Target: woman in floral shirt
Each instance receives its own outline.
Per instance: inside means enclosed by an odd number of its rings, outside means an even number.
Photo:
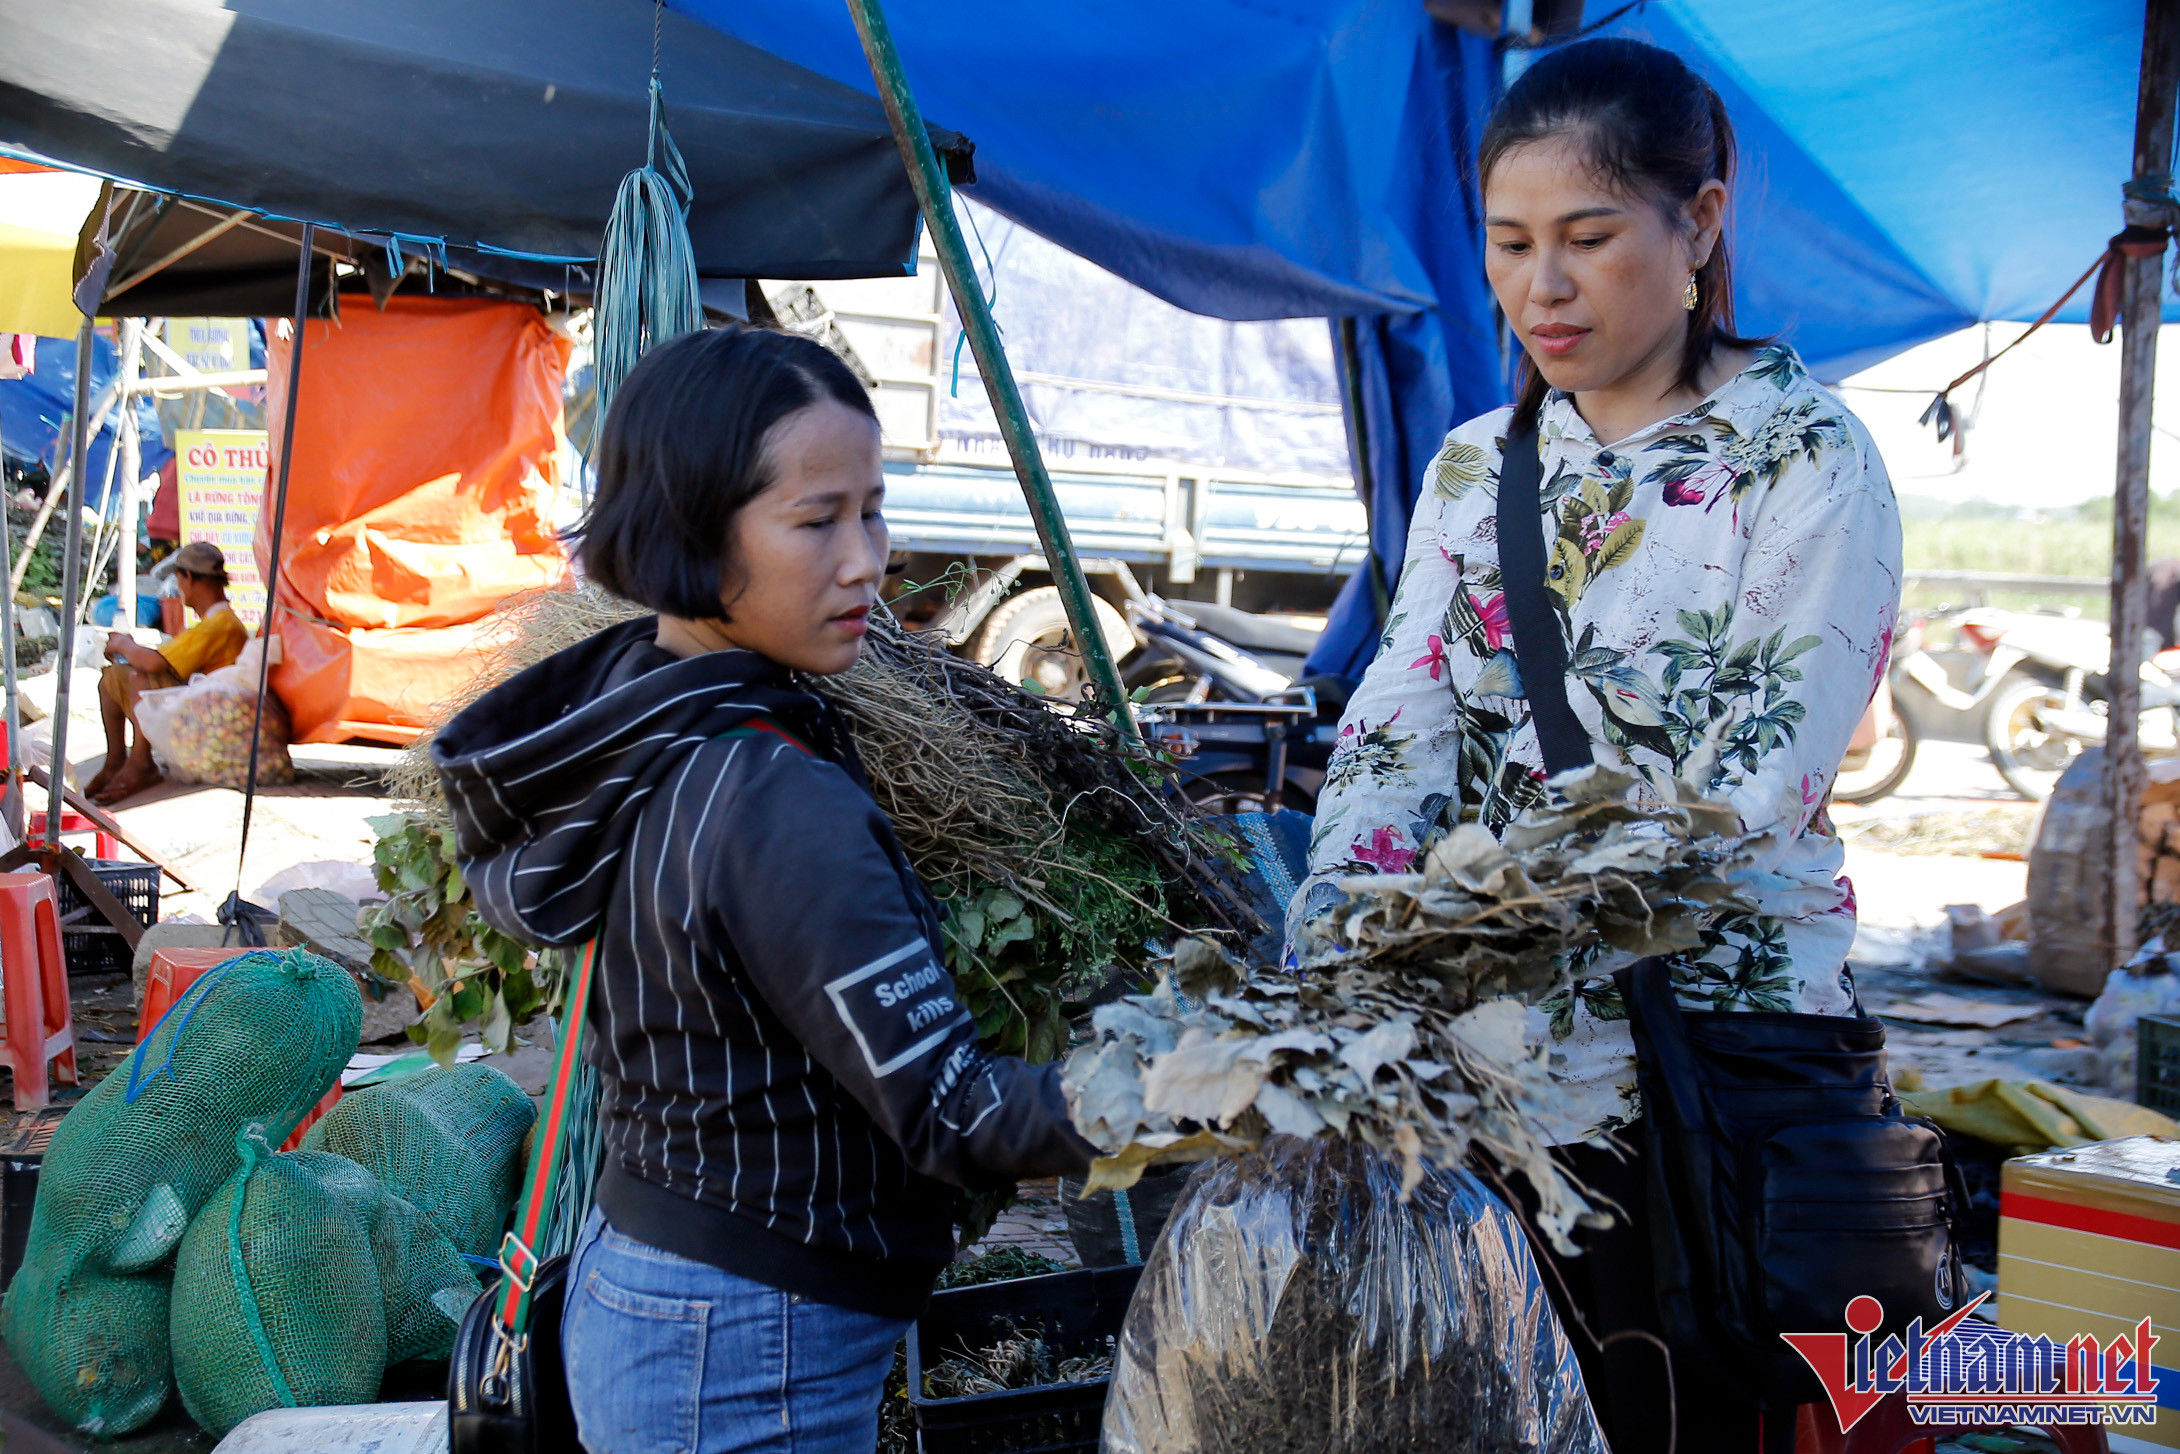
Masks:
[[[1345,875],[1408,871],[1428,845],[1463,821],[1499,829],[1547,791],[1498,575],[1497,478],[1516,411],[1536,417],[1548,591],[1566,643],[1567,696],[1600,762],[1630,768],[1653,783],[1688,775],[1735,807],[1748,831],[1776,830],[1773,887],[1756,914],[1721,917],[1671,967],[1684,1006],[1851,1014],[1856,994],[1845,961],[1855,930],[1853,895],[1824,805],[1841,757],[1888,661],[1900,585],[1901,532],[1887,474],[1866,430],[1784,347],[1733,337],[1724,212],[1733,159],[1731,127],[1717,95],[1670,53],[1629,41],[1584,41],[1543,58],[1505,96],[1481,147],[1489,271],[1497,299],[1526,352],[1520,402],[1456,428],[1425,474],[1399,586],[1376,657],[1347,710],[1316,817],[1309,876],[1290,910],[1290,934],[1303,954]],[[1571,988],[1531,1011],[1531,1033],[1549,1046],[1570,1142],[1629,1126],[1638,1115],[1630,1030],[1609,973],[1620,961],[1602,950],[1580,957]],[[1639,1239],[1568,1263],[1582,1319],[1600,1339],[1618,1327],[1653,1327],[1647,1250]],[[1618,1454],[1664,1441],[1656,1352],[1624,1343],[1590,1375],[1591,1393]],[[1728,1423],[1701,1436],[1681,1409],[1681,1448],[1756,1449],[1755,1410],[1709,1390],[1704,1398]],[[1641,1197],[1625,1162],[1573,1147],[1576,1170],[1626,1208]]]

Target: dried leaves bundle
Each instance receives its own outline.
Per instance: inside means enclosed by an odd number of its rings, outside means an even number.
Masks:
[[[1349,897],[1299,949],[1302,974],[1244,976],[1209,944],[1184,942],[1157,990],[1097,1010],[1098,1040],[1072,1055],[1065,1074],[1078,1129],[1104,1152],[1089,1186],[1128,1186],[1148,1164],[1247,1149],[1268,1133],[1357,1139],[1401,1159],[1407,1187],[1421,1179],[1423,1163],[1456,1166],[1477,1146],[1528,1178],[1540,1197],[1540,1223],[1557,1244],[1593,1209],[1552,1164],[1545,1148],[1558,1139],[1544,1049],[1525,1037],[1528,1007],[1564,982],[1567,957],[1598,942],[1639,956],[1696,946],[1702,920],[1739,903],[1762,843],[1739,835],[1736,815],[1684,783],[1662,802],[1629,775],[1598,767],[1557,781],[1561,796],[1521,817],[1499,842],[1481,827],[1465,826],[1433,847],[1419,873],[1355,877],[1341,885]]]
[[[949,908],[949,959],[985,1038],[1002,1050],[1050,1060],[1066,1046],[1065,1006],[1101,983],[1113,967],[1141,968],[1150,938],[1167,939],[1177,926],[1249,939],[1265,928],[1236,884],[1238,852],[1231,840],[1172,791],[1164,768],[1138,750],[1122,746],[1112,726],[1070,713],[904,629],[884,611],[874,614],[859,665],[840,676],[805,681],[839,709],[912,865]],[[450,715],[517,672],[643,612],[595,587],[531,593],[508,601],[491,618],[475,678],[445,706]],[[413,746],[393,773],[395,791],[432,827],[449,825],[427,739]]]
[[[911,632],[883,613],[874,615],[860,661],[847,674],[808,682],[838,708],[861,752],[878,797],[918,872],[942,897],[982,880],[1046,902],[1054,881],[1095,868],[1070,840],[1085,829],[1125,841],[1149,857],[1166,891],[1168,914],[1187,927],[1256,935],[1264,927],[1236,886],[1235,843],[1169,787],[1166,771],[1101,720],[1069,712]]]
[[[1039,1328],[1008,1322],[1002,1335],[983,1347],[963,1347],[925,1370],[925,1396],[936,1398],[967,1397],[1046,1385],[1090,1381],[1109,1377],[1113,1367],[1112,1338],[1106,1338],[1104,1351],[1059,1358]]]

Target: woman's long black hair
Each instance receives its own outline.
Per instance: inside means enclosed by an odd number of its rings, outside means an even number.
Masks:
[[[1578,139],[1601,176],[1626,195],[1647,200],[1673,216],[1712,179],[1732,187],[1737,149],[1730,117],[1717,91],[1668,50],[1626,39],[1590,39],[1547,53],[1521,75],[1495,108],[1479,146],[1479,177],[1487,181],[1496,163],[1515,147],[1563,137]],[[1734,333],[1731,262],[1724,230],[1696,277],[1699,301],[1690,313],[1677,384],[1695,390],[1716,350],[1757,347],[1767,340],[1744,338]],[[1516,417],[1534,424],[1549,386],[1525,350],[1519,365]]]

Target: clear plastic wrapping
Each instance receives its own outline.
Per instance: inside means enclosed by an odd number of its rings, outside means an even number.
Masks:
[[[1277,1136],[1249,1155],[1204,1170],[1174,1211],[1145,1269],[1119,1342],[1103,1429],[1104,1454],[1254,1454],[1269,1449],[1357,1454],[1424,1449],[1446,1454],[1607,1454],[1575,1359],[1514,1213],[1465,1171],[1430,1171],[1404,1203],[1399,1164],[1363,1145]]]

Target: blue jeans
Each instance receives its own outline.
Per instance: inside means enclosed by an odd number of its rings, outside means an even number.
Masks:
[[[875,1447],[879,1404],[894,1349],[910,1323],[797,1297],[616,1233],[594,1209],[572,1255],[562,1338],[569,1386],[582,1443],[590,1454],[867,1454]]]

